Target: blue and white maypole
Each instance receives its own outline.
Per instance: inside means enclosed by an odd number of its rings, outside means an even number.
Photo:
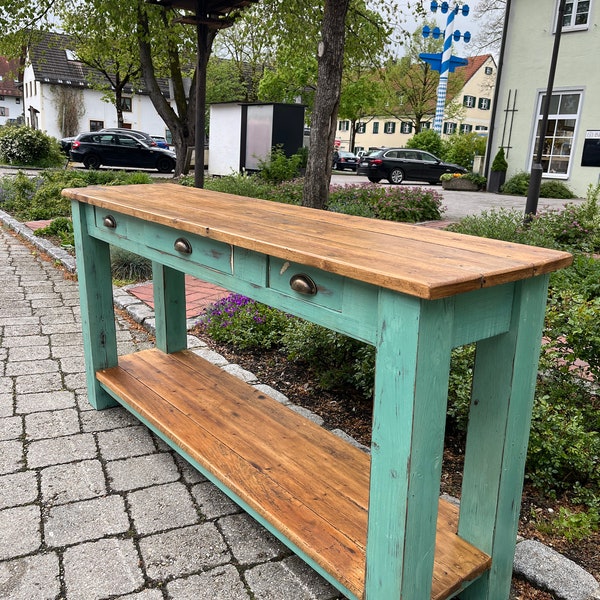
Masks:
[[[431,4],[431,11],[436,13],[439,7],[443,14],[448,13],[444,37],[443,53],[439,54],[419,54],[421,58],[430,64],[433,69],[440,72],[440,77],[437,92],[436,110],[433,125],[433,129],[441,135],[444,116],[449,73],[454,71],[456,67],[466,65],[468,61],[452,55],[452,41],[458,41],[462,38],[468,43],[472,35],[466,31],[463,36],[459,31],[455,31],[454,22],[455,17],[460,11],[464,17],[469,14],[469,7],[458,2],[451,9],[447,1],[440,4],[435,0]],[[423,36],[426,38],[431,34],[434,39],[438,39],[442,35],[438,27],[434,28],[432,32],[426,25],[423,29]]]

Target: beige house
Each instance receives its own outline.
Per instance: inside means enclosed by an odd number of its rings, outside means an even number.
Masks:
[[[491,54],[468,58],[468,64],[460,70],[465,82],[460,92],[453,98],[447,98],[447,106],[452,102],[454,106],[451,115],[443,121],[443,137],[459,132],[473,132],[487,135],[490,126],[497,68]],[[415,133],[413,123],[409,120],[403,120],[389,116],[375,116],[357,124],[354,147],[350,149],[351,131],[352,123],[348,120],[339,120],[336,137],[336,142],[342,150],[351,150],[355,152],[383,147],[403,147]],[[432,104],[432,110],[426,121],[421,124],[422,128],[432,128],[435,109],[435,99]],[[456,105],[461,107],[456,111]]]
[[[597,66],[597,58],[600,47],[600,1],[567,0],[541,161],[544,181],[555,180],[563,182],[578,196],[585,197],[589,184],[597,185],[600,181],[600,76]],[[521,171],[530,172],[533,158],[537,153],[543,113],[542,101],[546,93],[555,36],[559,2],[555,0],[532,2],[528,0],[514,0],[508,3],[496,108],[489,154],[491,160],[499,148],[503,146],[508,163],[507,179]]]

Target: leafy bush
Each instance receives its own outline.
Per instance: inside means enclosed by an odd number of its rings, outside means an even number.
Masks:
[[[372,184],[359,184],[348,186],[331,186],[328,209],[337,212],[386,220],[412,223],[431,220],[440,220],[442,211],[442,195],[438,192],[429,188],[409,187],[385,187]]]
[[[226,193],[249,197],[265,199],[269,199],[274,186],[255,175],[249,175],[245,173],[240,173],[222,177],[210,178],[205,181],[205,188],[211,190]],[[182,178],[181,183],[184,185],[194,186],[193,178]]]
[[[260,170],[259,175],[264,180],[275,183],[279,183],[293,179],[299,176],[302,163],[305,159],[304,155],[297,154],[287,157],[282,148],[279,146],[273,148],[269,160],[260,160],[258,164]]]
[[[501,147],[497,152],[493,160],[491,168],[492,171],[503,172],[507,171],[508,167],[508,163],[505,156],[504,148]]]
[[[12,165],[50,167],[57,166],[64,162],[64,157],[61,152],[57,141],[41,131],[32,129],[27,126],[5,126],[0,128],[0,161]]]
[[[540,188],[540,198],[570,199],[575,198],[575,194],[563,183],[559,181],[546,181],[541,183]]]
[[[267,349],[279,345],[281,339],[290,317],[283,312],[238,294],[230,294],[207,308],[204,315],[199,322],[199,326],[216,341],[233,344],[237,349],[250,349],[254,348]]]
[[[486,150],[486,138],[478,135],[473,133],[465,133],[455,134],[449,137],[445,142],[444,160],[448,162],[460,165],[468,169],[472,167],[475,155],[484,155]]]
[[[70,247],[74,247],[74,231],[71,219],[64,217],[56,217],[46,228],[40,228],[34,231],[34,236],[53,236],[58,237],[61,241],[61,245]]]
[[[406,147],[411,148],[420,149],[431,153],[440,158],[443,158],[444,150],[444,143],[438,133],[432,129],[425,129],[411,137],[406,144]]]
[[[501,192],[505,194],[511,195],[526,196],[528,191],[530,176],[530,174],[525,172],[519,172],[505,182],[501,188]]]

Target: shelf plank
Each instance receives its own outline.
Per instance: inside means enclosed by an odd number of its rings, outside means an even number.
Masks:
[[[101,384],[155,427],[218,480],[230,491],[358,598],[364,597],[365,559],[368,505],[370,457],[363,452],[240,380],[188,351],[166,354],[153,349],[122,357],[117,367],[98,371],[97,378]],[[458,509],[441,499],[439,507],[432,599],[441,600],[448,598],[487,569],[492,561],[488,556],[457,536]]]

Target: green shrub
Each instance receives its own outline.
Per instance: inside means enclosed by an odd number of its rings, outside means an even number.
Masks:
[[[448,230],[459,233],[470,235],[520,243],[524,242],[523,221],[523,212],[501,208],[482,212],[478,215],[471,215],[464,218],[458,223],[454,223],[448,226]]]
[[[504,148],[501,147],[497,152],[493,160],[491,168],[492,171],[501,172],[505,172],[508,168],[508,164],[505,155]]]
[[[511,195],[526,196],[528,191],[530,176],[530,174],[525,172],[519,172],[505,182],[501,188],[501,193]]]
[[[540,188],[540,197],[543,198],[570,199],[575,198],[575,196],[568,186],[562,182],[558,181],[546,181],[541,183]]]
[[[440,158],[444,158],[444,144],[439,134],[432,129],[424,129],[410,138],[406,144],[406,147],[411,148],[420,149],[431,153]]]
[[[0,128],[0,161],[11,165],[49,167],[57,166],[65,162],[64,156],[61,152],[57,140],[50,137],[41,131],[33,129],[27,126],[5,126]]]
[[[442,195],[438,192],[429,188],[409,187],[386,187],[369,184],[359,184],[348,186],[332,186],[330,190],[330,196],[328,208],[331,211],[386,220],[412,223],[440,219],[442,211]]]
[[[290,317],[283,312],[238,294],[230,294],[230,295],[214,303],[206,309],[204,316],[200,320],[199,325],[207,334],[217,341],[231,344],[240,349],[250,349],[254,348],[265,349],[278,346]]]
[[[259,176],[268,182],[279,183],[293,179],[299,176],[301,166],[305,156],[299,154],[295,154],[289,157],[286,156],[282,148],[279,146],[273,148],[269,160],[258,160],[259,172]]]
[[[53,236],[58,237],[61,241],[61,245],[69,247],[74,247],[74,231],[71,219],[64,217],[56,217],[46,228],[40,228],[34,231],[34,236]]]
[[[256,175],[249,175],[245,173],[239,173],[221,177],[210,178],[205,181],[205,188],[211,190],[226,193],[249,197],[265,199],[269,199],[273,186]],[[183,185],[193,185],[193,177],[190,182],[188,179],[182,180]]]
[[[444,155],[444,160],[448,162],[460,165],[468,169],[472,168],[475,155],[485,155],[486,145],[486,138],[478,135],[473,133],[463,133],[451,135],[446,141],[446,145]]]

